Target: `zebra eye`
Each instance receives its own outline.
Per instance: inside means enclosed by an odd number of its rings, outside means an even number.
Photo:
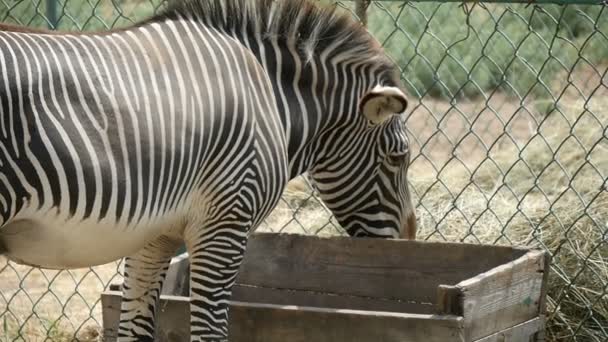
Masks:
[[[409,161],[409,155],[408,151],[403,153],[395,154],[389,154],[386,159],[388,163],[389,164],[393,166],[400,166]]]

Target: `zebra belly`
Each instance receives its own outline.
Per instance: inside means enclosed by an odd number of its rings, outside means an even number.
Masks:
[[[122,227],[110,224],[106,224],[91,220],[85,220],[74,222],[49,219],[18,219],[0,229],[0,244],[3,248],[4,256],[17,263],[52,269],[69,269],[93,266],[107,263],[135,253],[145,246],[147,242],[161,235],[169,232],[167,228],[173,227],[167,223],[143,226],[136,226]]]

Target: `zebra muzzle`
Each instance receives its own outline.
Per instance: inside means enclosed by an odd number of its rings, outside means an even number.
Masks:
[[[405,223],[405,225],[401,231],[401,238],[411,240],[415,240],[416,238],[417,224],[416,215],[412,213],[408,217]]]

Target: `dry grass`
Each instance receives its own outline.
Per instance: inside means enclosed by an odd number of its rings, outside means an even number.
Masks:
[[[425,100],[410,115],[413,143],[417,151],[410,173],[410,181],[416,194],[418,204],[419,234],[421,239],[495,244],[540,246],[550,251],[553,259],[549,293],[547,341],[605,341],[608,331],[608,167],[608,89],[601,85],[600,74],[589,72],[572,80],[570,86],[559,85],[566,90],[557,102],[558,110],[548,115],[533,111],[534,103],[521,104],[499,94],[484,102],[465,102],[455,106],[446,102]],[[273,214],[264,230],[312,233],[343,234],[317,198],[312,197],[305,182],[300,179],[288,188],[286,199]],[[292,208],[299,208],[294,216]],[[424,123],[417,121],[424,116]]]
[[[109,283],[119,281],[120,277],[117,273],[117,264],[113,263],[89,269],[81,269],[69,271],[56,271],[35,269],[7,262],[5,258],[0,258],[0,342],[17,341],[35,342],[48,341],[72,341],[74,336],[78,336],[78,341],[87,342],[97,341],[101,324],[101,311],[100,294]]]
[[[434,160],[429,161],[421,157],[415,161],[410,176],[419,200],[418,214],[421,225],[420,237],[429,239],[497,244],[510,244],[542,246],[552,253],[553,265],[550,279],[548,341],[605,341],[608,333],[608,90],[605,86],[608,76],[589,72],[568,86],[557,104],[558,110],[547,116],[532,112],[523,112],[528,121],[515,132],[509,125],[509,118],[520,119],[523,110],[517,103],[500,111],[507,124],[490,134],[495,141],[495,145],[478,144],[478,150],[461,153],[457,147]],[[483,138],[483,132],[477,132],[474,125],[463,130],[470,136]],[[527,126],[528,132],[520,131]]]
[[[523,103],[498,94],[485,101],[465,101],[455,105],[442,101],[422,100],[408,118],[415,151],[410,176],[418,205],[419,235],[421,239],[495,244],[539,246],[551,252],[553,260],[548,303],[549,319],[547,341],[605,341],[608,331],[608,186],[608,103],[607,75],[598,72],[578,68],[569,80],[555,85],[561,95],[556,102],[556,110],[548,115],[533,110],[547,107],[527,101]],[[312,196],[305,182],[299,178],[286,192],[286,199],[272,215],[264,230],[329,234],[342,234],[337,224],[318,200]],[[294,216],[292,209],[299,208]]]

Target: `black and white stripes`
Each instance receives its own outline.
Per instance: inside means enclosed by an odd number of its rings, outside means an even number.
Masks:
[[[309,170],[325,202],[352,236],[414,237],[415,223],[406,177],[410,154],[402,120],[398,116],[408,104],[399,87],[398,73],[369,34],[348,17],[304,0],[188,0],[173,3],[165,12],[132,27],[100,34],[65,34],[4,29],[0,33],[0,251],[15,261],[52,268],[84,267],[126,257],[124,294],[119,341],[152,341],[157,300],[171,255],[183,240],[187,245],[191,263],[191,319],[192,341],[224,341],[227,335],[228,305],[232,286],[244,254],[247,238],[277,203],[287,180]]]

